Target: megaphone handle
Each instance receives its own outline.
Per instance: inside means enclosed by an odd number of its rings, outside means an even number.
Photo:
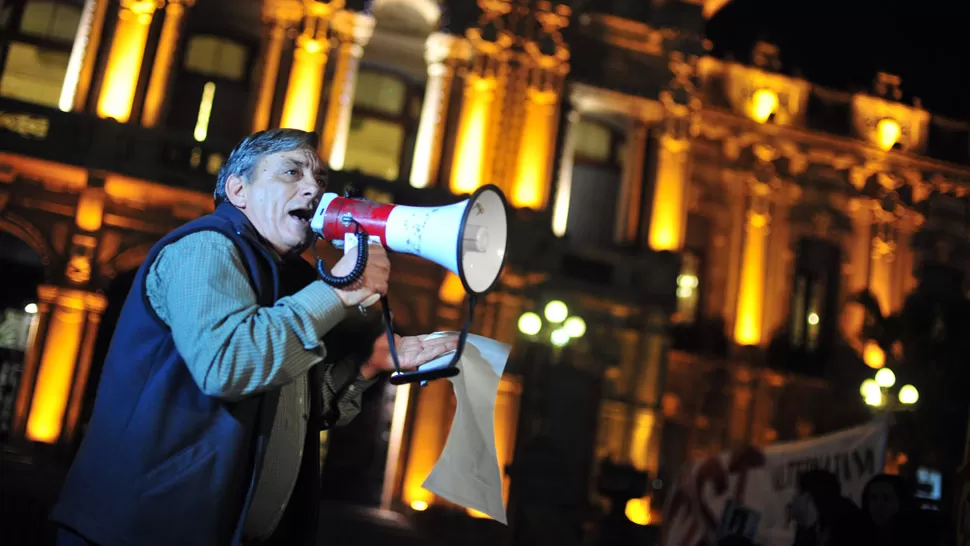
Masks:
[[[371,237],[366,235],[362,237],[358,234],[348,234],[345,235],[344,248],[344,254],[359,246],[363,239],[366,237],[368,244],[380,245],[380,239],[376,237]],[[365,309],[374,305],[381,300],[381,295],[375,293],[370,296],[360,303],[359,302],[358,307],[363,313]],[[364,250],[363,253],[366,255],[368,251]]]
[[[452,377],[458,374],[457,365],[462,356],[473,317],[476,300],[475,295],[468,295],[468,314],[463,328],[459,335],[456,351],[447,367],[424,372],[416,370],[406,372],[401,369],[394,339],[393,324],[393,317],[386,296],[381,298],[386,332],[391,356],[397,373],[391,376],[390,383],[397,386],[409,383],[428,381],[441,378]]]

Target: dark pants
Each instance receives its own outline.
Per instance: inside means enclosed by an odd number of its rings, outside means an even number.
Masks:
[[[59,525],[57,532],[56,541],[56,546],[97,546],[96,544],[90,541],[68,528]]]

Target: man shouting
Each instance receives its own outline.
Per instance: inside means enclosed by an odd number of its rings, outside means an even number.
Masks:
[[[319,280],[315,270],[299,256],[314,241],[308,224],[326,185],[327,174],[317,155],[315,134],[279,128],[250,135],[234,149],[217,177],[214,212],[180,227],[154,246],[139,270],[124,306],[103,368],[91,422],[51,518],[59,525],[58,544],[215,546],[233,544],[314,545],[319,504],[319,430],[348,423],[360,410],[362,392],[393,367],[381,322],[363,320],[354,309],[368,297],[388,290],[390,263],[382,247],[372,246],[362,279],[346,289],[334,289]],[[398,339],[401,368],[412,369],[457,347],[456,335],[428,340],[421,336]],[[333,265],[333,275],[347,275],[356,263],[355,250]]]

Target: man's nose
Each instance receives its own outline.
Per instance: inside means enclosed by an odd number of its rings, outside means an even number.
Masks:
[[[323,190],[318,181],[313,177],[307,177],[302,180],[302,186],[300,190],[301,195],[311,198],[315,198],[322,194]]]

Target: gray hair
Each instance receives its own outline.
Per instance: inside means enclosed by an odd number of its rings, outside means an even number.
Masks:
[[[257,132],[243,139],[233,150],[219,171],[213,195],[216,206],[228,200],[226,189],[226,183],[228,178],[233,175],[241,176],[244,181],[248,183],[253,172],[262,157],[272,154],[306,148],[315,151],[318,139],[316,134],[295,129],[281,128]]]

